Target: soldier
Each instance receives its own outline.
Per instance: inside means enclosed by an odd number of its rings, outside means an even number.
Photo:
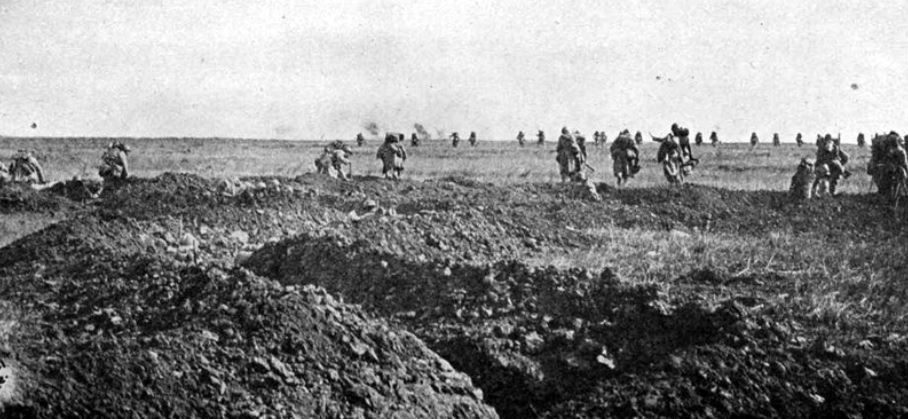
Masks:
[[[780,138],[778,133],[774,133],[773,136],[773,146],[775,147],[779,147],[780,145]]]
[[[804,146],[803,145],[804,143],[803,138],[801,133],[799,132],[796,136],[796,143],[798,147]]]
[[[821,144],[818,148],[816,158],[817,182],[824,173],[828,178],[828,186],[830,195],[835,196],[838,182],[840,178],[847,178],[851,175],[845,168],[849,158],[847,154],[842,150],[829,133],[822,140]]]
[[[519,131],[517,135],[517,140],[520,146],[523,147],[525,144],[525,135],[523,131]]]
[[[751,148],[754,148],[757,144],[759,141],[759,140],[756,133],[754,131],[750,139]]]
[[[40,164],[30,150],[19,150],[13,157],[13,160],[9,167],[9,175],[12,182],[37,183],[42,184],[46,183],[43,170]]]
[[[684,162],[684,156],[680,146],[672,134],[670,134],[660,141],[660,146],[657,153],[657,161],[663,165],[663,171],[666,178],[670,183],[679,183],[683,182],[683,178],[689,171],[688,166]]]
[[[387,134],[384,142],[377,152],[377,158],[382,160],[383,165],[382,174],[387,178],[399,180],[400,174],[404,169],[403,165],[407,158],[407,153],[400,139],[400,137],[394,134]]]
[[[469,138],[468,136],[468,141],[471,147],[475,147],[477,143],[477,136],[475,132],[473,131],[471,131]]]
[[[859,133],[857,137],[857,143],[858,147],[862,148],[866,146],[865,138],[863,133]]]
[[[556,150],[556,160],[559,164],[561,178],[562,182],[573,179],[576,173],[580,172],[580,169],[583,162],[583,156],[580,148],[575,139],[570,133],[566,127],[563,127],[559,138]]]
[[[539,129],[537,136],[537,145],[541,146],[542,145],[544,144],[545,140],[545,135],[544,131],[540,130]]]
[[[641,145],[643,142],[643,137],[640,131],[637,131],[634,137],[634,140],[637,145]]]
[[[362,133],[358,133],[356,137],[356,142],[357,146],[362,147],[365,143],[365,138]]]
[[[574,137],[577,144],[581,151],[582,159],[585,162],[588,156],[586,146],[586,139],[579,131],[575,130],[574,133]]]
[[[11,180],[11,178],[7,168],[6,165],[1,162],[0,163],[0,186],[4,186],[3,185]]]
[[[458,147],[460,140],[459,136],[457,132],[453,132],[450,137],[452,141],[452,145],[454,148]]]
[[[629,131],[625,128],[614,141],[610,147],[610,153],[613,160],[613,172],[617,180],[619,186],[635,175],[639,170],[639,151],[634,141],[631,137]]]
[[[321,156],[315,160],[315,164],[317,169],[317,173],[325,174],[333,178],[339,178],[343,180],[348,180],[352,174],[352,164],[349,159],[352,154],[352,149],[348,146],[339,142],[335,142],[325,147]],[[348,167],[348,173],[344,172],[344,167]]]
[[[710,141],[712,146],[715,147],[719,142],[719,140],[716,132],[714,130],[710,135]]]
[[[412,133],[411,138],[411,146],[416,147],[418,147],[420,144],[420,140],[417,134],[418,133]]]
[[[672,134],[676,138],[681,151],[682,157],[692,158],[692,150],[690,144],[689,135],[689,131],[687,128],[679,127],[677,123],[673,123],[671,127]]]
[[[890,194],[899,181],[903,181],[908,174],[908,159],[902,138],[893,130],[890,134],[884,137],[875,137],[872,142],[871,159],[868,165],[867,171],[872,177],[873,181],[877,186],[879,193],[885,196]]]
[[[701,132],[697,132],[696,136],[695,137],[695,145],[700,146],[703,144],[703,137]]]
[[[789,192],[790,195],[793,200],[810,200],[812,193],[812,188],[815,181],[814,164],[809,158],[802,158],[796,172],[792,177]]]
[[[603,131],[600,133],[600,137],[601,145],[603,145],[607,144],[608,139],[607,135],[605,131]]]
[[[101,158],[102,162],[99,168],[99,174],[105,182],[110,182],[126,180],[129,174],[127,155],[132,150],[120,141],[114,141],[108,145]]]

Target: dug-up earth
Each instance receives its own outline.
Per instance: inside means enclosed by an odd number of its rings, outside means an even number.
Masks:
[[[44,217],[54,222],[16,238],[0,252],[0,417],[454,417],[895,417],[908,415],[908,329],[899,311],[908,294],[897,281],[906,274],[903,256],[886,260],[884,268],[867,267],[876,294],[857,299],[843,272],[812,266],[803,243],[826,243],[831,249],[855,246],[877,255],[907,242],[904,217],[870,196],[846,196],[803,204],[790,202],[784,193],[731,191],[698,186],[617,190],[599,184],[600,202],[567,185],[527,184],[499,186],[457,178],[392,182],[367,177],[346,183],[314,176],[217,180],[182,174],[165,174],[152,179],[134,179],[91,200],[75,180],[40,192],[11,187],[0,190],[0,215]],[[600,254],[605,263],[554,263],[555,255],[588,254],[634,237],[658,237],[673,246],[699,246],[702,254],[722,237],[734,242],[770,243],[794,251],[769,258],[762,269],[753,268],[755,256],[716,263],[671,263],[649,269],[621,260],[657,259],[674,248],[631,248],[622,256]],[[793,304],[793,297],[823,288],[824,274],[844,287],[827,303]],[[821,271],[806,281],[795,272]]]

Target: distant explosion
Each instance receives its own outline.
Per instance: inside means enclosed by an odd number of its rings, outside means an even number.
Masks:
[[[442,139],[446,138],[446,134],[445,130],[441,129],[436,129],[437,135],[436,139],[437,138]]]
[[[372,136],[378,136],[380,132],[380,129],[377,123],[372,121],[368,121],[363,124],[363,128],[369,132]]]
[[[426,141],[431,139],[431,135],[427,132],[423,125],[419,123],[415,123],[413,128],[417,131],[417,135],[420,140]]]
[[[851,87],[853,90],[857,90],[859,89],[859,85],[857,83],[853,83],[852,82]]]

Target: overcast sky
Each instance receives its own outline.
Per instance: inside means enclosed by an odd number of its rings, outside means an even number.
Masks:
[[[552,135],[563,125],[586,132],[604,128],[612,136],[621,128],[662,134],[674,120],[696,131],[718,131],[723,139],[745,139],[753,130],[766,139],[776,130],[789,142],[796,133],[841,132],[849,142],[858,131],[908,130],[908,2],[828,1],[519,1],[391,1],[53,0],[0,0],[0,135],[70,136],[207,136],[271,138],[352,138],[370,120],[386,130],[412,132],[414,122],[422,123],[431,131],[477,131],[481,138],[513,139],[517,131],[547,130]]]

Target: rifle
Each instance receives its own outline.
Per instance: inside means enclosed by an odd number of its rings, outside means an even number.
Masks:
[[[584,162],[583,165],[590,170],[590,171],[595,173],[596,171],[593,167],[586,162]]]

